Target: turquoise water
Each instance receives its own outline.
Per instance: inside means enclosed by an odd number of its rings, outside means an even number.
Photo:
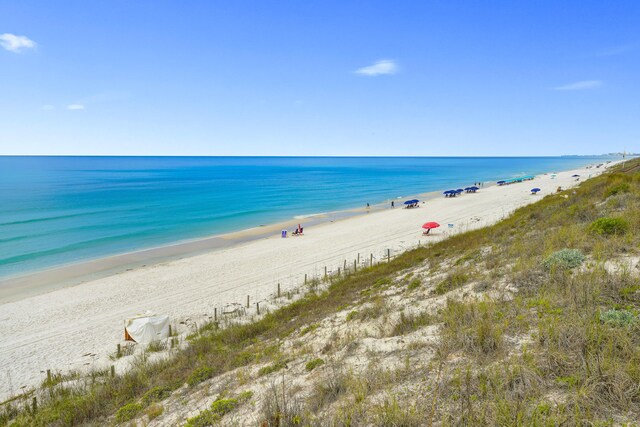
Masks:
[[[12,276],[74,262],[267,224],[290,219],[297,215],[306,215],[380,203],[392,198],[471,184],[477,181],[493,181],[520,175],[569,169],[604,160],[598,157],[482,158],[327,158],[167,157],[0,157],[0,277]]]

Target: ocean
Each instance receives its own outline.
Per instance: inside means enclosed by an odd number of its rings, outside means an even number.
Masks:
[[[292,224],[309,215],[387,203],[391,200],[426,192],[470,185],[478,181],[490,182],[510,177],[571,169],[611,159],[600,157],[519,157],[515,158],[405,157],[140,157],[22,157],[0,156],[0,278],[16,276],[66,264],[289,220]]]

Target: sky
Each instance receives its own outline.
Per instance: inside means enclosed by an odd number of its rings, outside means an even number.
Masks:
[[[218,155],[459,156],[596,154],[618,151],[640,151],[640,5],[639,1],[461,1],[271,0],[196,1],[126,0],[64,1],[0,0],[0,155]]]

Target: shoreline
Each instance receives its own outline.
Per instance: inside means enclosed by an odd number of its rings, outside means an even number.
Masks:
[[[450,235],[494,224],[521,207],[554,193],[558,185],[567,190],[579,184],[571,175],[577,173],[585,177],[590,173],[595,176],[609,170],[605,167],[596,171],[583,168],[559,172],[554,180],[549,174],[537,175],[534,181],[503,186],[486,186],[475,194],[464,194],[455,198],[445,198],[438,192],[426,193],[428,202],[415,209],[383,209],[306,228],[304,237],[282,239],[278,234],[195,255],[160,262],[85,281],[81,285],[65,287],[0,305],[0,364],[10,370],[0,370],[0,401],[18,390],[39,385],[47,369],[57,372],[99,370],[114,364],[117,371],[126,370],[130,361],[126,357],[113,362],[112,357],[117,344],[122,344],[122,322],[128,317],[147,312],[168,315],[178,335],[190,334],[194,326],[212,320],[214,312],[223,313],[230,307],[244,306],[247,297],[268,311],[277,287],[285,293],[299,289],[306,277],[322,277],[323,273],[333,274],[341,267],[358,259],[368,262],[370,257],[377,263],[386,261],[388,250],[394,255],[416,247],[419,242],[444,240]],[[421,226],[425,221],[435,221],[443,225],[427,237],[423,237]],[[532,196],[528,190],[533,187],[542,188],[541,195]]]
[[[290,228],[293,223],[305,221],[304,228],[311,227],[327,223],[331,223],[388,209],[391,200],[400,201],[416,197],[423,202],[441,196],[442,189],[382,201],[374,204],[369,208],[353,208],[308,215],[297,215],[287,220],[243,229],[226,233],[205,236],[96,258],[77,261],[31,272],[0,278],[0,305],[74,286],[147,266],[195,256],[205,253],[229,248],[274,236],[282,229]],[[495,181],[481,188],[484,189],[495,186]],[[556,173],[549,171],[535,176]],[[558,171],[563,172],[578,170],[578,169]],[[613,161],[610,165],[616,164],[620,161]],[[403,208],[402,203],[395,208]]]

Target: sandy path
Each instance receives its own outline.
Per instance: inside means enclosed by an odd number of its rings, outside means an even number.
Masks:
[[[310,276],[323,274],[325,264],[333,271],[347,259],[351,265],[359,252],[365,260],[372,252],[377,259],[383,258],[387,248],[395,252],[411,247],[426,239],[421,234],[421,225],[427,221],[436,221],[443,225],[429,239],[440,239],[451,233],[479,227],[496,222],[516,209],[555,191],[558,186],[566,188],[579,184],[570,176],[576,173],[584,177],[601,173],[602,169],[579,169],[558,173],[554,180],[548,175],[539,176],[535,180],[503,187],[487,187],[475,194],[467,194],[454,198],[437,197],[416,209],[390,209],[305,229],[305,237],[283,239],[275,236],[204,254],[144,267],[21,300],[0,305],[0,400],[42,381],[46,369],[61,370],[108,366],[111,362],[108,357],[121,340],[123,320],[129,316],[147,311],[169,314],[174,322],[189,318],[203,319],[217,308],[229,303],[243,303],[250,294],[253,302],[269,298],[275,291],[276,283],[282,283],[283,290],[300,285],[306,272]],[[541,195],[531,196],[528,190],[534,187],[542,188]],[[449,223],[455,224],[453,229],[446,228]]]

